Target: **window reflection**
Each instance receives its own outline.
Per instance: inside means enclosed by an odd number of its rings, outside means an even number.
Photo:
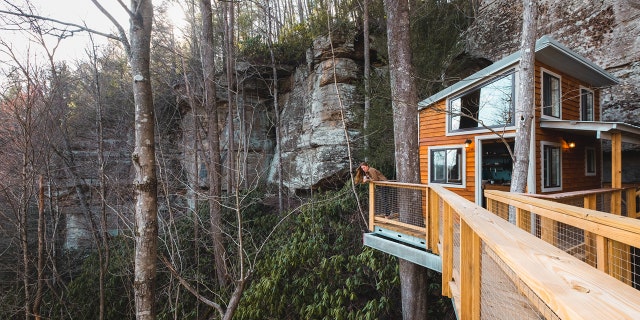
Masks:
[[[514,85],[514,73],[512,72],[486,84],[449,101],[450,102],[450,131],[463,130],[486,127],[494,127],[513,126],[513,121],[514,103],[513,99]]]

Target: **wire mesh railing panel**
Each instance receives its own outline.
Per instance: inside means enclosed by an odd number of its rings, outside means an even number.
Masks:
[[[640,273],[639,258],[640,251],[636,248],[616,241],[611,241],[609,246],[608,259],[609,267],[608,265],[609,274],[620,281],[637,289],[639,288],[638,278]]]
[[[509,212],[509,205],[501,202],[491,200],[493,201],[492,209],[491,211],[503,219],[508,220]]]
[[[483,244],[482,249],[482,255],[481,268],[482,272],[481,285],[481,319],[560,319],[526,284],[524,284],[520,279],[490,248]]]
[[[455,212],[452,213],[453,231],[453,270],[460,270],[460,244],[461,246],[460,237],[460,216]]]
[[[420,227],[425,227],[424,212],[426,209],[424,205],[424,190],[383,185],[376,185],[374,191],[375,201],[374,208],[376,216],[383,216],[392,219],[397,219],[402,222]]]
[[[554,319],[552,318],[545,318],[538,309],[549,311],[547,306],[534,294],[525,286],[517,280],[518,276],[500,261],[490,248],[483,244],[482,248],[481,269],[481,319]],[[529,295],[523,294],[526,288]],[[529,300],[533,298],[533,302]]]
[[[611,197],[610,193],[606,193],[604,194],[600,194],[597,196],[596,209],[598,211],[610,213],[611,211]]]

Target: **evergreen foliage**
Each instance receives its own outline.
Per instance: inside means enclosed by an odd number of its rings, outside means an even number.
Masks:
[[[293,213],[278,230],[276,238],[269,243],[269,254],[258,263],[254,283],[246,291],[236,316],[239,319],[392,319],[400,317],[399,298],[399,283],[397,267],[397,260],[393,257],[362,246],[361,238],[364,226],[360,216],[354,212],[356,205],[354,196],[349,193],[350,187],[318,195],[297,213]]]

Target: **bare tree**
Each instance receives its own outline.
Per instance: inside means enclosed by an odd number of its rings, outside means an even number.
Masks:
[[[213,243],[213,252],[218,283],[223,287],[227,282],[226,278],[227,272],[224,257],[224,247],[222,227],[221,182],[221,171],[220,142],[218,128],[218,113],[216,100],[215,81],[215,59],[214,48],[213,15],[211,0],[200,0],[200,7],[202,18],[202,30],[201,50],[204,78],[203,76],[204,96],[204,107],[208,116],[208,132],[209,154],[208,168],[209,188],[209,201],[210,225]]]
[[[284,208],[283,179],[282,149],[281,138],[281,118],[279,106],[278,83],[278,76],[273,39],[277,37],[274,31],[273,20],[271,12],[272,5],[272,1],[267,0],[266,11],[266,20],[268,34],[267,35],[267,43],[269,50],[272,73],[272,81],[271,92],[273,99],[273,103],[275,110],[275,126],[276,134],[277,156],[276,173],[277,177],[278,201],[278,206],[279,212],[283,212]]]
[[[369,142],[368,135],[371,100],[370,91],[370,76],[371,70],[370,55],[369,22],[369,0],[363,0],[363,24],[364,54],[364,87],[365,91],[364,96],[364,110],[363,131],[365,132],[364,143],[364,149],[369,150]],[[365,161],[369,161],[366,157]]]
[[[531,136],[535,105],[534,98],[534,81],[535,49],[537,18],[537,5],[536,0],[523,0],[523,20],[521,50],[521,59],[519,64],[518,95],[520,103],[516,105],[515,117],[516,123],[516,133],[514,149],[514,161],[510,191],[522,193],[526,191],[528,173],[530,158]],[[509,221],[515,224],[515,211],[510,209],[509,216]]]
[[[228,1],[223,5],[224,27],[224,40],[226,67],[227,93],[228,107],[227,130],[228,137],[227,148],[227,179],[226,188],[228,193],[233,193],[235,186],[234,184],[236,172],[235,163],[236,159],[235,152],[235,134],[234,123],[235,117],[234,113],[235,97],[235,79],[234,75],[235,71],[235,46],[234,41],[235,25],[235,13],[233,1]]]
[[[412,63],[412,57],[410,37],[409,8],[409,0],[385,0],[384,5],[387,16],[387,28],[390,77],[393,113],[395,154],[397,179],[401,182],[419,183],[418,126],[417,94]],[[426,270],[420,266],[401,259],[399,262],[403,319],[424,319],[428,317],[427,293],[428,279]]]
[[[91,1],[111,20],[118,30],[120,35],[117,39],[122,42],[127,53],[131,70],[135,109],[135,143],[132,158],[136,174],[133,184],[135,192],[135,225],[134,284],[136,315],[136,319],[155,319],[155,279],[156,275],[158,224],[157,214],[158,210],[156,161],[155,148],[155,122],[153,98],[150,75],[150,47],[153,17],[153,5],[151,0],[131,0],[130,7],[126,7],[123,2],[119,2],[124,10],[128,13],[130,21],[130,40],[128,40],[124,30],[108,11],[101,6],[98,0]]]
[[[26,61],[22,62],[10,44],[0,41],[0,52],[12,60],[15,66],[6,76],[12,89],[2,93],[0,108],[4,125],[2,137],[5,141],[2,152],[5,166],[10,167],[11,175],[3,171],[3,176],[2,187],[6,197],[9,210],[13,215],[12,219],[15,226],[20,250],[20,261],[19,266],[21,270],[17,272],[21,277],[23,296],[23,310],[25,319],[30,319],[33,314],[38,314],[41,300],[35,297],[32,287],[32,257],[29,228],[30,220],[30,212],[36,195],[34,187],[38,170],[37,159],[43,150],[37,150],[37,134],[40,128],[38,122],[43,102],[43,88],[38,76],[40,69],[31,62],[31,53],[27,53]],[[41,294],[42,282],[38,281],[35,295]],[[42,269],[37,269],[37,275],[42,276]]]

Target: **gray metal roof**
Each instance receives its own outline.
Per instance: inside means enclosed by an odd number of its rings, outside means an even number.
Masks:
[[[536,60],[562,71],[562,72],[587,83],[595,87],[608,87],[619,83],[618,79],[600,67],[573,51],[564,46],[549,36],[545,35],[536,41]],[[520,52],[516,52],[502,59],[443,90],[418,103],[418,108],[422,109],[433,103],[469,88],[480,82],[509,69],[517,67],[521,57]]]
[[[563,120],[540,119],[540,124],[541,128],[554,129],[556,130],[567,131],[589,135],[593,135],[598,139],[611,140],[611,132],[618,132],[622,133],[622,141],[625,142],[640,145],[640,127],[629,124],[618,122],[583,121]]]

